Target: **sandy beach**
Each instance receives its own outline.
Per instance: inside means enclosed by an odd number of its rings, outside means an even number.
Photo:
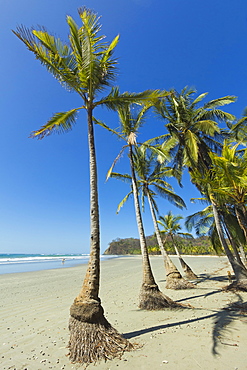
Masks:
[[[151,262],[156,281],[162,291],[172,299],[185,304],[190,304],[194,308],[175,311],[142,311],[138,309],[138,296],[141,283],[141,256],[128,256],[104,261],[101,265],[101,288],[100,295],[107,319],[115,328],[132,342],[140,344],[140,348],[132,352],[125,353],[121,359],[89,365],[88,369],[111,370],[115,369],[136,370],[164,369],[171,370],[192,370],[196,369],[213,370],[247,370],[247,356],[246,352],[247,336],[247,315],[238,311],[224,309],[228,304],[247,302],[247,293],[222,292],[221,288],[228,284],[227,271],[231,271],[225,257],[185,257],[186,261],[199,276],[196,289],[177,291],[165,289],[165,272],[161,256],[151,256]],[[69,337],[68,325],[69,309],[80,288],[87,265],[82,265],[77,267],[21,273],[0,275],[0,312],[1,316],[0,337],[0,359],[1,369],[31,370],[52,369],[77,369],[78,365],[72,364],[66,356]],[[181,271],[177,257],[172,258]]]

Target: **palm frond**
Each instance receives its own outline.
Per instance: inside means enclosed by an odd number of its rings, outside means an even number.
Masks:
[[[236,119],[237,118],[233,115],[227,112],[223,111],[219,109],[214,108],[214,109],[206,111],[205,111],[199,116],[200,120],[204,119],[207,120],[218,120],[223,122],[228,121],[235,121]]]
[[[139,104],[144,105],[148,107],[155,104],[157,100],[169,94],[169,92],[160,90],[146,90],[140,93],[131,93],[127,92],[120,94],[118,87],[113,87],[110,93],[107,97],[103,98],[96,103],[96,105],[104,104],[108,109],[117,111],[119,107],[123,107],[130,104]]]
[[[113,129],[112,129],[108,126],[102,121],[93,117],[93,122],[98,125],[102,127],[110,132],[114,134],[120,138],[126,141],[126,140],[125,136],[120,133],[117,131]]]
[[[116,213],[118,214],[120,210],[127,201],[129,198],[133,193],[132,191],[128,193],[119,204],[117,208],[117,209]]]
[[[198,96],[191,104],[192,107],[194,107],[208,95],[208,92],[204,93],[203,93]]]
[[[61,133],[66,132],[71,130],[76,121],[78,110],[82,109],[81,108],[77,108],[66,112],[61,112],[57,113],[43,126],[38,130],[37,131],[33,131],[30,135],[31,139],[37,137],[38,139],[42,139],[47,136],[53,133]]]
[[[164,186],[160,186],[156,183],[154,186],[158,194],[169,201],[172,204],[181,209],[186,208],[186,205],[182,198],[171,190],[168,189],[163,187]]]
[[[188,157],[186,161],[188,165],[189,164],[192,163],[190,162],[197,163],[198,159],[198,142],[199,142],[198,138],[191,130],[187,130],[185,137],[185,141],[187,149]]]
[[[106,178],[106,182],[112,175],[112,173],[113,169],[118,161],[121,157],[124,150],[125,150],[126,146],[124,146],[121,150],[119,154],[117,156],[113,162],[113,163],[107,173]]]
[[[209,101],[208,103],[204,104],[204,108],[207,109],[212,109],[216,107],[227,105],[236,101],[237,99],[237,97],[235,96],[226,96],[213,100]]]
[[[132,183],[132,179],[130,175],[128,174],[123,174],[112,172],[111,173],[110,177],[115,178],[124,182],[130,184]]]
[[[203,134],[208,135],[214,137],[216,133],[220,133],[220,129],[215,121],[209,120],[202,120],[196,122],[196,129],[201,131]]]
[[[74,90],[81,94],[82,91],[77,74],[77,69],[76,60],[73,55],[70,47],[62,43],[60,39],[51,35],[43,28],[40,30],[29,29],[24,26],[19,26],[16,31],[12,31],[27,47],[30,51],[34,53],[36,57],[59,82],[65,87],[70,90]]]

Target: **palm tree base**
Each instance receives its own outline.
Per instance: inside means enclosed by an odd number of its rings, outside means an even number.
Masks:
[[[247,292],[247,279],[242,279],[238,281],[235,281],[229,285],[223,288],[224,291],[243,291]]]
[[[142,284],[141,290],[139,298],[139,308],[145,310],[156,310],[171,309],[175,309],[184,308],[184,306],[180,304],[177,303],[162,293],[159,289],[157,285],[152,285]]]
[[[72,304],[70,312],[71,314],[69,322],[70,338],[68,347],[70,351],[68,355],[72,363],[81,363],[85,364],[94,363],[101,360],[109,360],[115,358],[121,358],[121,357],[125,351],[129,351],[134,349],[136,345],[133,345],[113,328],[104,316],[102,307],[98,302],[97,306],[94,300],[93,303],[89,302],[78,304]]]
[[[164,286],[168,289],[179,290],[188,289],[192,289],[196,288],[196,285],[186,280],[180,276],[181,277],[177,277],[175,274],[171,273],[166,275],[166,286]]]
[[[180,262],[185,274],[185,277],[190,280],[198,279],[198,277],[187,264],[183,259],[181,256],[179,258]]]

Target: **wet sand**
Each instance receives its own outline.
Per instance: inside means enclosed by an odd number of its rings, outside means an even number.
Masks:
[[[228,284],[227,271],[232,271],[225,257],[185,257],[185,260],[199,277],[196,289],[177,291],[165,289],[165,272],[161,256],[151,256],[151,262],[156,281],[163,292],[172,299],[185,304],[189,303],[195,308],[177,311],[142,311],[138,309],[138,297],[142,277],[140,256],[128,256],[104,261],[101,265],[101,288],[100,295],[107,319],[115,328],[132,342],[142,345],[138,350],[124,354],[121,360],[117,359],[90,365],[88,369],[151,370],[161,369],[174,370],[192,370],[196,369],[213,370],[247,370],[246,346],[247,342],[247,315],[236,311],[223,309],[229,304],[247,302],[247,293],[222,292],[221,288]],[[69,309],[80,288],[87,266],[83,265],[77,267],[31,272],[0,275],[0,313],[1,317],[0,334],[0,369],[32,370],[51,369],[76,369],[79,365],[72,364],[66,356],[69,337],[68,325]],[[177,257],[172,258],[182,273]]]

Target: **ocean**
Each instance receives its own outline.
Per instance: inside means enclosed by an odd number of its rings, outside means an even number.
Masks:
[[[62,255],[54,254],[48,254],[50,255],[42,254],[0,254],[0,274],[15,273],[35,271],[42,270],[62,268],[71,267],[82,264],[87,263],[89,259],[89,254],[60,254]],[[112,258],[117,256],[106,256],[102,255],[101,260]]]

